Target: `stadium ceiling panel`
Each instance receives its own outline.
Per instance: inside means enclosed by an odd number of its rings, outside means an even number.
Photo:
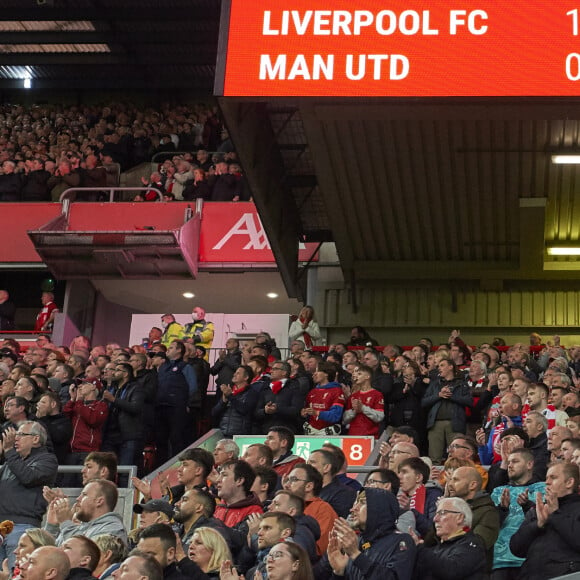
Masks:
[[[4,0],[0,17],[0,89],[22,88],[24,79],[30,79],[33,89],[71,89],[75,90],[103,88],[118,89],[187,89],[202,96],[211,94],[217,50],[220,3],[210,0],[124,1],[108,0],[32,0],[28,2]]]

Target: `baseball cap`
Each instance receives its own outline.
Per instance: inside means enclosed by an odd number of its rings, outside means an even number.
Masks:
[[[133,512],[139,514],[146,512],[161,512],[168,516],[168,518],[173,518],[174,512],[172,505],[168,502],[164,500],[158,499],[153,499],[143,504],[139,503],[134,505],[133,508]]]
[[[2,358],[7,357],[12,359],[14,363],[18,362],[18,356],[9,348],[0,348],[0,358]]]

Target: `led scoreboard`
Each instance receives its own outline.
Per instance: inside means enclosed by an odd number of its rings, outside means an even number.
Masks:
[[[242,97],[308,96],[329,97],[473,97],[580,96],[580,2],[552,0],[440,0],[436,1],[318,0],[224,0],[223,4],[215,95]]]

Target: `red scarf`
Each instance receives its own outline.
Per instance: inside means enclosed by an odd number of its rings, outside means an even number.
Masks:
[[[307,349],[309,349],[313,346],[313,342],[311,337],[307,331],[303,330],[303,340]],[[299,320],[302,325],[306,322],[305,320],[300,317]]]
[[[238,386],[234,385],[232,389],[232,396],[235,396],[243,392],[247,387],[247,386],[245,383],[244,385]]]
[[[283,382],[281,381],[273,381],[270,386],[274,394],[276,395],[279,393],[283,386]]]
[[[413,495],[411,496],[410,505],[409,504],[410,509],[416,509],[419,513],[424,514],[426,497],[426,489],[424,485],[420,485],[415,491]]]

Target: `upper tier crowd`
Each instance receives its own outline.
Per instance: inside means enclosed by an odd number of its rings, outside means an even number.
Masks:
[[[15,524],[1,546],[15,575],[25,580],[79,578],[179,578],[235,580],[242,574],[254,580],[366,579],[370,580],[453,579],[545,579],[580,570],[580,397],[580,345],[563,347],[556,335],[544,344],[540,336],[532,333],[529,344],[506,346],[500,338],[473,348],[454,330],[445,344],[435,345],[426,337],[405,350],[393,344],[380,348],[362,327],[352,328],[350,341],[331,345],[326,353],[307,348],[321,334],[310,307],[305,307],[291,326],[289,356],[282,358],[274,340],[265,331],[244,346],[231,337],[210,366],[207,347],[213,340],[213,326],[200,306],[193,308],[191,324],[179,325],[172,314],[162,315],[160,326],[151,328],[147,343],[126,348],[115,343],[93,346],[86,337],[76,337],[69,346],[56,346],[44,335],[24,353],[14,340],[5,340],[0,349],[0,371],[3,414],[0,477],[0,517]],[[305,454],[294,446],[300,434],[334,436],[339,434],[381,436],[375,468],[360,483],[346,475],[349,464],[361,458],[361,449],[325,443]],[[139,527],[127,531],[115,509],[119,486],[128,478],[117,475],[117,464],[136,464],[140,475],[131,480],[143,498],[133,509],[140,514]],[[72,506],[56,485],[72,486],[76,482],[57,476],[58,464],[82,465],[82,492]],[[209,426],[207,414],[224,435],[212,452],[189,444]],[[155,487],[142,475],[178,454],[177,481],[162,472]],[[241,450],[231,437],[250,433],[262,440]],[[48,325],[52,295],[45,293],[38,328]],[[210,376],[216,377],[217,393],[214,401],[207,393]]]
[[[166,201],[199,198],[215,201],[235,201],[249,198],[232,143],[216,108],[205,104],[175,106],[167,104],[154,109],[125,103],[112,103],[105,106],[78,106],[46,105],[26,107],[19,105],[0,105],[0,201],[58,201],[62,192],[71,187],[95,188],[94,192],[79,194],[78,200],[96,201],[103,197],[98,188],[118,185],[119,173],[144,162],[150,162],[155,154],[162,153],[158,169],[144,183],[160,190]],[[151,191],[137,196],[136,201],[158,199]]]

